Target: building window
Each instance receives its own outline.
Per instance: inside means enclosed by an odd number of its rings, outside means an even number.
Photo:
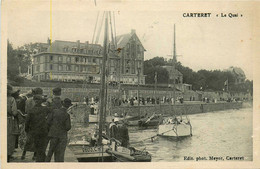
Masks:
[[[40,56],[38,56],[36,60],[37,60],[38,63],[40,63]]]
[[[137,45],[137,53],[140,54],[141,52],[141,46],[139,45]]]
[[[91,63],[91,58],[88,58],[88,62]]]
[[[51,54],[50,59],[50,61],[53,61],[53,56]]]
[[[53,66],[54,65],[50,64],[50,70],[53,70]]]
[[[62,62],[62,56],[59,56],[58,60],[59,58],[59,62]]]
[[[49,65],[45,64],[45,70],[46,72],[48,68],[46,67]]]
[[[93,63],[96,63],[96,58],[93,58]]]
[[[131,72],[133,74],[135,74],[135,69],[136,68],[132,67]]]
[[[72,52],[77,52],[77,48],[73,47],[75,48],[72,48]]]
[[[49,57],[45,56],[45,62],[47,62],[48,58]]]
[[[70,63],[71,61],[71,57],[68,56],[67,59],[67,63]]]
[[[66,68],[67,71],[71,71],[71,65],[67,65]]]
[[[83,57],[80,57],[80,62],[83,62]]]
[[[80,49],[80,53],[82,54],[83,53],[83,49]]]
[[[64,50],[64,52],[68,52],[68,47],[66,47],[62,50]]]
[[[79,67],[77,66],[75,66],[75,71],[79,71]]]
[[[77,56],[75,59],[75,62],[78,62],[79,60],[79,58]]]
[[[62,65],[59,65],[58,69],[60,70],[58,71],[62,71]]]
[[[84,58],[84,62],[86,63],[87,62],[87,58]]]
[[[40,68],[39,64],[38,66],[37,64],[36,71],[38,71],[39,73]]]

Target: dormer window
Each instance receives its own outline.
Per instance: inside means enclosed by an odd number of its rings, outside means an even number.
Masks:
[[[77,52],[77,48],[73,47],[75,48],[72,48],[72,52]]]
[[[64,47],[63,51],[66,52],[68,52],[68,47]]]

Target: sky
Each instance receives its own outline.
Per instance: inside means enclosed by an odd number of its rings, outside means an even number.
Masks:
[[[221,70],[229,68],[231,66],[239,67],[243,69],[246,75],[247,79],[253,80],[252,36],[252,13],[248,11],[225,10],[226,6],[222,9],[211,9],[203,8],[203,10],[182,10],[174,6],[168,6],[166,10],[162,7],[154,7],[143,9],[128,8],[123,10],[115,10],[116,35],[131,33],[131,29],[135,29],[138,36],[146,50],[145,55],[145,60],[158,56],[170,59],[173,52],[173,25],[176,24],[176,42],[177,60],[185,66],[189,67],[195,71],[202,69],[211,70]],[[15,47],[32,42],[47,42],[47,38],[51,36],[52,40],[61,40],[74,41],[79,40],[83,42],[87,41],[91,42],[98,13],[102,14],[102,8],[96,9],[92,1],[88,1],[90,5],[89,7],[82,5],[81,1],[73,1],[69,4],[60,2],[40,1],[36,4],[31,1],[19,5],[19,1],[12,1],[7,8],[8,19],[7,20],[7,36],[9,40]],[[213,17],[207,18],[183,18],[183,12],[210,12]],[[243,17],[235,18],[225,18],[215,17],[215,14],[226,13],[236,13],[243,14]],[[103,35],[101,34],[99,43],[102,44],[102,39]],[[96,5],[100,5],[99,0]]]

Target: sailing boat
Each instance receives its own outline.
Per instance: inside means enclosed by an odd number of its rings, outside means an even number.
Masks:
[[[182,115],[179,117],[175,115],[176,116],[172,117],[164,118],[161,122],[158,127],[158,136],[175,137],[181,137],[192,136],[192,127],[190,121],[190,120],[186,115],[186,120],[183,120]],[[174,33],[173,58],[173,70],[175,69],[176,55],[175,35],[175,23],[174,25]],[[174,88],[174,105],[175,103],[175,92],[176,88],[175,83],[175,78],[173,78]],[[174,72],[173,73],[175,76]]]
[[[130,161],[134,162],[143,161],[151,161],[151,155],[147,151],[143,150],[141,151],[134,148],[129,148],[121,147],[119,142],[117,140],[108,138],[103,132],[106,116],[106,104],[107,100],[106,93],[107,95],[106,77],[107,73],[106,72],[108,53],[108,15],[111,16],[111,12],[104,12],[105,18],[105,25],[104,40],[103,47],[104,47],[103,51],[102,72],[101,77],[100,102],[99,119],[98,128],[97,126],[90,143],[84,140],[70,143],[69,146],[71,148],[79,162],[102,162],[125,161]]]

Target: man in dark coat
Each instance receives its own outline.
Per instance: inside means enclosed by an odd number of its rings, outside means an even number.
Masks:
[[[25,158],[26,152],[29,151],[34,152],[34,154],[32,158],[34,161],[36,158],[36,152],[35,150],[33,138],[31,134],[30,129],[25,132],[27,134],[24,134],[22,130],[22,136],[26,135],[25,136],[25,144],[23,150],[23,152],[21,158],[23,161]],[[42,95],[43,93],[42,89],[40,88],[34,88],[36,89],[32,89],[28,94],[28,98],[25,102],[25,112],[26,116],[27,116],[29,112],[35,105],[35,100],[33,98],[34,95]],[[25,131],[25,126],[24,129]]]
[[[53,154],[54,152],[54,158],[55,162],[64,162],[64,156],[67,143],[67,132],[71,129],[71,125],[70,116],[67,112],[67,110],[71,105],[72,107],[71,100],[67,98],[65,99],[64,99],[62,108],[52,110],[52,116],[48,116],[48,123],[50,127],[48,135],[50,139],[50,145],[48,153],[46,158],[46,162],[50,162]]]
[[[36,162],[44,162],[46,157],[46,156],[45,152],[47,147],[48,141],[48,133],[47,116],[50,112],[50,109],[47,107],[42,105],[43,101],[42,96],[41,94],[37,94],[33,96],[33,97],[35,104],[35,106],[31,109],[29,111],[26,119],[25,126],[25,130],[28,134],[29,130],[31,134],[32,135],[35,147],[36,155]],[[41,93],[43,92],[38,92]]]
[[[124,120],[123,124],[119,125],[118,131],[119,135],[119,141],[121,142],[121,146],[124,147],[128,147],[129,145],[129,135],[127,126],[128,126],[127,122],[125,121]]]

